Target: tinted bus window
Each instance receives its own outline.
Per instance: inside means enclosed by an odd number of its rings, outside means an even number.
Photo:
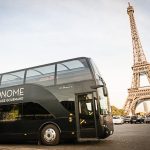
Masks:
[[[39,67],[27,70],[26,81],[26,83],[34,83],[39,84],[45,86],[53,85],[54,84],[55,74],[55,65],[48,65],[50,66]]]
[[[6,74],[3,75],[1,81],[1,87],[4,87],[16,85],[23,84],[24,80],[24,75],[25,71],[21,71],[17,72],[14,72]]]
[[[75,102],[73,101],[62,101],[61,104],[71,113],[75,114]]]
[[[59,84],[73,82],[79,81],[92,79],[92,76],[89,68],[87,63],[85,59],[81,59],[79,60],[75,60],[64,62],[57,64],[57,84]]]
[[[13,104],[11,105],[1,105],[0,108],[0,121],[11,121],[20,120],[21,116],[21,110],[22,112],[21,107],[22,109],[21,104]]]
[[[41,106],[40,104],[31,102],[26,102],[28,103],[24,103],[23,106],[23,118],[34,119],[41,119],[52,118],[53,116],[53,115],[49,113],[46,109]]]

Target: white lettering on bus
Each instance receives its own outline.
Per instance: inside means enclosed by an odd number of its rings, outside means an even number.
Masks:
[[[25,95],[24,94],[24,88],[20,88],[16,89],[12,89],[6,90],[2,91],[4,90],[0,91],[0,97],[1,99],[4,98],[14,97],[18,96],[16,97],[21,96]]]

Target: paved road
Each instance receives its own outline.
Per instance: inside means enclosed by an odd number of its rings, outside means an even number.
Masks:
[[[122,125],[115,125],[115,133],[110,137],[104,140],[102,140],[95,142],[91,142],[73,143],[63,143],[57,146],[47,146],[32,144],[0,144],[0,150],[150,150],[150,124],[124,124]]]

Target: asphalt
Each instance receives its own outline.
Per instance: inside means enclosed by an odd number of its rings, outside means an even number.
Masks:
[[[125,124],[121,125],[115,125],[115,130],[114,134],[106,139],[98,141],[89,141],[78,143],[70,142],[60,143],[59,145],[55,146],[48,146],[38,145],[35,143],[21,143],[17,144],[13,143],[6,143],[4,144],[0,143],[0,150],[150,150],[150,124]]]

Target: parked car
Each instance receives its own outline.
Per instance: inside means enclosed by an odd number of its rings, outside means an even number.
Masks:
[[[131,116],[131,117],[130,123],[133,124],[131,123],[136,123],[137,121],[137,116]]]
[[[132,124],[133,123],[144,123],[144,117],[135,115],[134,115],[132,116],[131,117],[130,123]]]
[[[124,123],[130,123],[131,121],[131,116],[125,116],[124,119]]]
[[[145,119],[145,123],[150,123],[150,116],[146,116]]]
[[[124,123],[124,119],[120,116],[113,116],[113,123],[116,124],[123,124]]]

